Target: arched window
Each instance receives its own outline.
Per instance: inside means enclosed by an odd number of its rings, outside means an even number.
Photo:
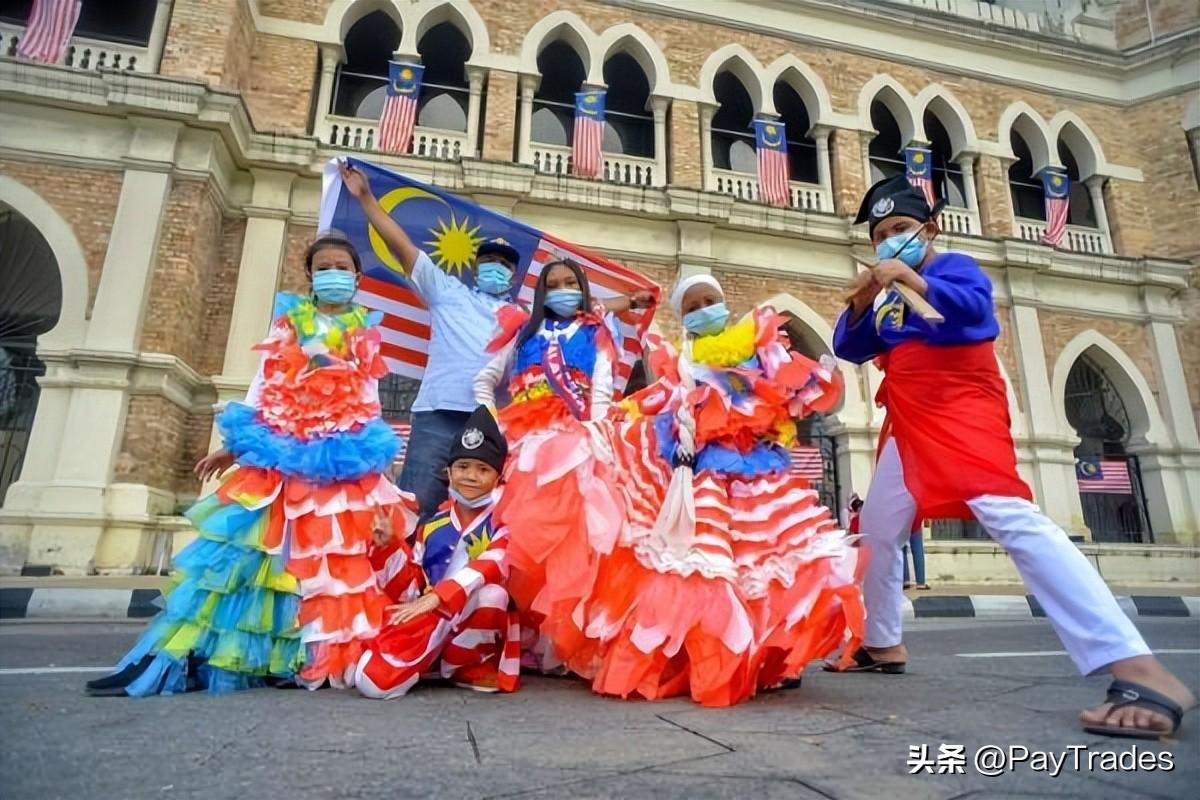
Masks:
[[[1011,134],[1011,146],[1016,160],[1009,168],[1008,172],[1010,191],[1015,216],[1026,219],[1045,220],[1045,208],[1043,190],[1040,179],[1033,174],[1033,159],[1031,151],[1024,138],[1014,130]]]
[[[1139,542],[1150,538],[1137,458],[1126,453],[1132,430],[1130,417],[1124,401],[1100,365],[1085,353],[1072,366],[1067,378],[1065,397],[1065,410],[1068,421],[1081,440],[1074,453],[1080,464],[1078,482],[1084,520],[1096,541],[1121,542]]]
[[[1058,153],[1059,159],[1064,166],[1070,183],[1069,198],[1070,197],[1068,223],[1074,225],[1078,225],[1096,228],[1098,224],[1090,193],[1080,177],[1080,171],[1076,160],[1069,147],[1060,139],[1058,143]]]
[[[653,116],[648,110],[650,89],[648,80],[641,66],[633,56],[627,53],[620,52],[611,56],[604,64],[603,77],[607,86],[606,105],[606,126],[603,151],[641,157],[652,158],[655,153]]]
[[[938,198],[944,198],[949,206],[967,208],[965,184],[962,167],[952,160],[954,153],[950,136],[938,117],[931,111],[926,111],[923,119],[926,135],[930,142],[932,162],[934,194]]]
[[[868,149],[871,168],[871,184],[884,178],[905,174],[906,169],[903,154],[903,149],[906,143],[902,141],[902,137],[898,123],[892,113],[882,101],[876,99],[870,106],[871,124],[878,133],[871,141]]]
[[[715,168],[750,174],[757,173],[757,161],[752,124],[754,110],[752,98],[739,78],[731,72],[726,71],[717,75],[714,81],[714,94],[719,106],[712,119],[711,132],[713,164]]]
[[[380,10],[366,15],[351,27],[345,38],[346,62],[338,66],[332,103],[334,115],[374,119],[381,115],[387,86],[389,70],[388,64],[401,38],[400,30],[389,16]]]
[[[789,166],[789,175],[791,180],[814,184],[818,183],[816,142],[808,135],[811,123],[807,108],[799,94],[787,81],[778,81],[773,88],[774,105],[785,127]]]
[[[570,44],[560,39],[547,45],[538,56],[537,63],[541,78],[534,100],[532,120],[532,141],[555,145],[570,146],[573,129],[575,93],[579,91],[586,76],[586,72],[582,59]]]
[[[464,65],[470,55],[471,46],[464,34],[451,22],[442,22],[425,33],[418,45],[418,50],[424,70],[419,102],[417,124],[425,127],[453,131],[466,131],[469,100],[469,90]]]
[[[4,242],[4,257],[0,259],[0,507],[9,485],[17,480],[27,449],[39,395],[38,377],[44,373],[45,367],[36,354],[37,337],[53,329],[62,311],[62,284],[57,262],[49,245],[34,225],[16,210],[0,201],[0,242]]]

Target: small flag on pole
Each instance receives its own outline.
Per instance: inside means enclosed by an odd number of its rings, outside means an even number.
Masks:
[[[572,146],[573,174],[583,177],[595,178],[601,177],[603,169],[602,147],[605,127],[605,106],[606,92],[601,89],[576,93],[575,98],[575,110]]]
[[[17,57],[43,63],[52,64],[62,61],[68,43],[75,29],[81,10],[82,0],[34,0],[31,13],[17,51]]]
[[[378,139],[378,146],[381,151],[403,155],[408,151],[417,115],[418,100],[424,69],[422,65],[403,62],[389,62],[389,80],[386,97],[381,116]]]
[[[784,123],[774,120],[755,119],[754,122],[760,197],[763,202],[778,206],[790,206],[790,192],[787,148]]]
[[[1069,178],[1064,172],[1051,168],[1046,168],[1041,173],[1045,198],[1046,228],[1041,238],[1043,243],[1058,247],[1064,236],[1069,214]]]
[[[910,184],[922,192],[927,202],[931,208],[935,205],[936,201],[931,172],[931,149],[910,146],[905,149],[906,176]]]
[[[1076,463],[1077,482],[1080,493],[1121,494],[1130,496],[1133,492],[1129,468],[1126,461],[1119,459],[1111,459],[1079,458]]]

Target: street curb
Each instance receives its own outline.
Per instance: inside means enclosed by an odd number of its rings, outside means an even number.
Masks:
[[[0,588],[0,620],[19,619],[72,619],[91,620],[144,619],[154,616],[163,606],[162,593],[156,589],[132,589],[23,588]],[[995,595],[974,594],[930,596],[905,598],[905,617],[911,619],[948,618],[1010,619],[1028,619],[1045,617],[1045,612],[1034,597],[1022,595]],[[1158,595],[1117,595],[1118,603],[1130,618],[1177,617],[1200,617],[1200,596]]]

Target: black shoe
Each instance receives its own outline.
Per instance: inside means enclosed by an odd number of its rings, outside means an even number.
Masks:
[[[135,664],[129,664],[120,671],[86,683],[85,690],[89,696],[104,697],[114,697],[127,696],[126,688],[143,674],[153,662],[155,658],[153,655],[147,655]]]

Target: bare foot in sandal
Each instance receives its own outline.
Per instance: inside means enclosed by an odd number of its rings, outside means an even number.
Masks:
[[[1080,714],[1080,720],[1086,731],[1105,735],[1144,738],[1158,738],[1173,734],[1179,725],[1179,717],[1196,706],[1196,699],[1186,686],[1173,675],[1153,656],[1139,656],[1112,663],[1111,671],[1115,683],[1110,687],[1108,701]]]

